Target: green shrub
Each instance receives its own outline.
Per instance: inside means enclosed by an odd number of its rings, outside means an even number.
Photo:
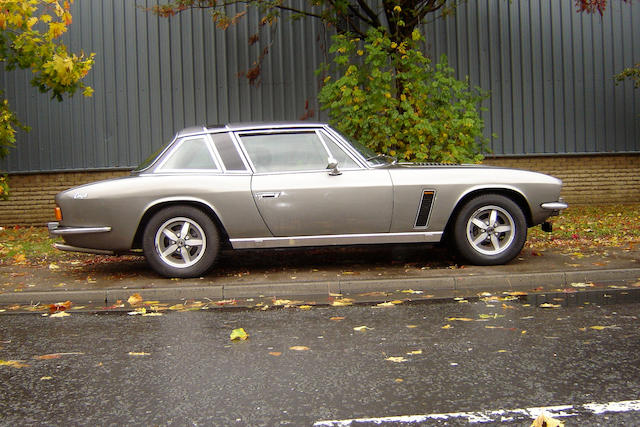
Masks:
[[[415,29],[410,40],[398,44],[377,29],[370,29],[365,40],[341,35],[334,36],[330,52],[334,54],[332,66],[326,65],[323,71],[328,75],[319,94],[320,107],[329,110],[330,123],[340,131],[366,145],[377,152],[397,157],[400,161],[479,162],[487,150],[488,139],[483,136],[484,123],[479,114],[478,105],[486,95],[479,90],[470,86],[468,79],[462,81],[455,78],[453,69],[448,66],[446,56],[442,56],[439,63],[433,66],[431,60],[425,57],[418,48],[423,36]],[[336,80],[329,73],[339,76]]]

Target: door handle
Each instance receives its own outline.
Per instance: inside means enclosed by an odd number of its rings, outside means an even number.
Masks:
[[[256,197],[261,199],[270,198],[278,198],[281,194],[281,192],[262,192],[256,194]]]

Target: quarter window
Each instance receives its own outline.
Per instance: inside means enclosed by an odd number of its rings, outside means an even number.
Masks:
[[[247,134],[240,136],[244,146],[257,172],[278,172],[312,170],[321,170],[326,169],[329,155],[317,134],[313,132],[305,132],[303,133],[261,134]]]
[[[181,141],[161,166],[159,170],[192,170],[217,169],[206,140],[203,138],[195,138]]]
[[[322,133],[322,137],[326,144],[333,157],[338,161],[338,168],[350,169],[359,168],[358,164],[341,148],[332,140],[326,134]]]

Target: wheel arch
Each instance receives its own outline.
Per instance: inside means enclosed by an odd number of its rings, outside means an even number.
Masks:
[[[529,205],[524,195],[520,192],[514,189],[501,187],[490,187],[484,188],[474,189],[464,194],[457,202],[447,222],[443,236],[443,240],[450,236],[453,225],[462,207],[470,200],[479,196],[486,195],[500,195],[508,198],[517,204],[523,212],[528,227],[532,227],[532,213]]]
[[[142,237],[146,226],[152,217],[158,212],[168,207],[175,206],[190,206],[199,209],[209,217],[215,224],[220,234],[220,243],[223,248],[230,247],[229,237],[223,224],[213,206],[201,200],[195,199],[170,199],[166,200],[159,200],[147,206],[140,220],[134,236],[133,245],[134,250],[142,248]]]

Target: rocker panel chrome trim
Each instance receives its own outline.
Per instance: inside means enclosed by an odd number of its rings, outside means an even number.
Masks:
[[[409,232],[405,233],[352,234],[332,235],[301,236],[281,237],[246,238],[230,239],[233,249],[271,248],[282,247],[293,247],[316,246],[339,245],[372,244],[385,243],[433,243],[440,242],[443,232]]]

